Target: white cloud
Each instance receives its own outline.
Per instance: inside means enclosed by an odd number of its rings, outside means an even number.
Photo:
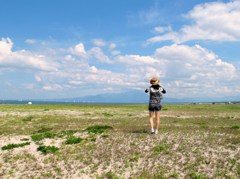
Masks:
[[[0,42],[0,60],[11,54],[11,51],[13,44],[10,38],[2,38]]]
[[[162,19],[161,12],[157,6],[157,4],[154,5],[154,6],[146,10],[139,11],[137,14],[132,14],[128,16],[129,20],[132,26],[132,24],[146,25],[155,23],[161,19]]]
[[[43,86],[43,90],[50,91],[54,91],[62,89],[62,86],[57,84],[51,84]]]
[[[54,71],[57,69],[58,65],[58,64],[51,61],[47,59],[44,55],[33,53],[29,51],[23,50],[16,51],[12,51],[12,48],[13,44],[11,40],[12,39],[6,38],[7,39],[2,38],[2,40],[0,42],[0,65],[3,67],[12,67],[17,69],[18,68],[23,68],[27,70],[30,69],[35,69],[43,71]]]
[[[94,47],[88,51],[88,55],[89,53],[90,57],[94,57],[101,62],[104,63],[110,64],[113,63],[107,55],[105,55],[101,48],[97,47]]]
[[[158,61],[157,61],[151,57],[149,56],[132,55],[131,55],[128,55],[124,56],[118,56],[116,59],[116,61],[124,63],[130,65],[141,65],[141,66],[145,64],[149,64],[158,63]]]
[[[86,54],[85,48],[83,43],[81,43],[77,44],[74,48],[70,48],[70,50],[74,55],[81,56],[85,56]]]
[[[122,54],[121,53],[121,52],[117,50],[113,50],[112,52],[111,50],[111,54],[115,56]]]
[[[235,66],[222,60],[218,58],[216,54],[198,45],[190,47],[185,45],[173,45],[157,49],[155,53],[155,58],[163,62],[158,68],[159,70],[163,72],[163,76],[173,89],[181,88],[178,90],[183,90],[183,88],[187,88],[180,92],[186,96],[188,93],[192,93],[194,91],[201,95],[205,94],[206,95],[211,91],[216,91],[216,89],[225,85],[232,81],[233,83],[235,87],[239,85],[239,83],[234,84],[235,82],[240,80],[240,73]],[[221,94],[225,94],[222,91]],[[227,94],[231,96],[231,93]],[[215,94],[219,94],[219,92]]]
[[[0,42],[0,64],[9,68],[36,69],[31,71],[35,81],[26,81],[25,87],[29,90],[37,90],[41,89],[46,92],[56,91],[60,92],[70,90],[76,90],[75,94],[84,95],[103,93],[107,91],[112,92],[121,92],[132,89],[143,90],[149,85],[149,79],[154,76],[159,77],[162,83],[168,92],[167,94],[172,97],[186,97],[190,95],[202,96],[207,95],[231,95],[234,93],[239,93],[240,72],[235,66],[221,59],[213,52],[199,45],[191,46],[174,44],[170,46],[166,46],[156,49],[154,53],[150,55],[143,56],[135,54],[125,55],[120,55],[116,56],[112,60],[106,53],[111,53],[111,49],[105,53],[98,47],[94,47],[87,51],[85,51],[83,42],[75,46],[64,49],[55,49],[47,50],[41,54],[23,50],[16,51],[12,51],[12,43],[10,39],[5,39]],[[57,59],[57,63],[54,63],[46,59]],[[35,66],[40,63],[41,66]],[[55,70],[57,66],[59,70]],[[53,70],[45,70],[49,68]],[[97,62],[92,59],[97,59]]]
[[[153,32],[158,33],[171,32],[172,30],[171,26],[166,26],[168,27],[162,26],[157,26],[159,27],[155,27]]]
[[[26,39],[25,42],[26,43],[30,45],[33,45],[37,43],[37,40],[33,39]]]
[[[110,49],[112,50],[116,48],[116,44],[114,43],[110,43],[109,48]]]
[[[25,89],[33,90],[37,87],[34,86],[36,85],[32,83],[28,83],[24,85]]]
[[[214,53],[198,45],[192,46],[174,44],[170,46],[166,46],[156,49],[155,53],[151,56],[129,55],[121,56],[117,57],[116,62],[123,64],[125,64],[125,71],[124,73],[129,75],[129,79],[132,77],[130,81],[137,81],[135,88],[140,87],[144,88],[144,84],[146,86],[149,79],[154,76],[159,77],[167,89],[168,93],[171,97],[191,97],[188,95],[206,96],[213,95],[211,96],[228,95],[232,95],[239,85],[240,73],[235,66],[222,60]],[[229,84],[231,84],[232,89],[228,87],[229,90],[221,91],[217,89]],[[229,94],[225,93],[229,91]]]
[[[186,25],[181,28],[179,32],[171,32],[156,36],[151,38],[146,41],[149,43],[154,43],[162,41],[170,40],[176,43],[182,43],[187,41],[196,40],[201,40],[224,41],[240,41],[240,1],[236,0],[235,1],[231,1],[227,3],[219,2],[215,2],[200,4],[196,6],[184,16],[187,19],[194,23],[190,25]]]
[[[102,39],[93,39],[93,41],[92,41],[95,46],[99,46],[102,47],[106,45],[106,42]]]

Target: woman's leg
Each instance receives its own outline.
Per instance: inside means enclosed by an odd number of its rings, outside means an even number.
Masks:
[[[149,120],[150,124],[151,132],[155,132],[153,130],[153,122],[154,112],[153,111],[149,111]]]
[[[156,131],[158,131],[160,126],[160,111],[155,111],[156,125]]]

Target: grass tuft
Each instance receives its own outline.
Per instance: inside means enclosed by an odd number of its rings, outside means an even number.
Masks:
[[[97,126],[92,126],[87,128],[86,131],[90,133],[92,133],[99,134],[104,132],[109,129],[114,129],[110,126],[106,126],[108,125],[103,126],[95,125]]]
[[[75,144],[79,143],[84,139],[80,138],[70,137],[72,138],[67,139],[65,143],[68,144]]]
[[[27,143],[15,144],[9,144],[5,146],[2,147],[2,150],[9,150],[15,148],[24,147],[22,146],[30,145],[30,142],[25,142]]]
[[[153,150],[154,154],[158,155],[163,152],[163,153],[168,154],[169,152],[169,146],[166,144],[160,144],[156,146],[153,148]]]
[[[192,179],[207,179],[206,175],[201,173],[193,172],[191,173],[190,173],[189,177]]]
[[[36,132],[41,133],[43,133],[51,131],[53,128],[43,127],[42,127]]]
[[[82,132],[79,130],[65,130],[67,131],[62,131],[59,135],[59,137],[67,136],[70,137],[74,134],[78,132]]]
[[[33,116],[28,116],[24,118],[21,120],[25,122],[30,122],[33,118]]]
[[[107,179],[118,179],[119,177],[112,172],[110,171],[106,173],[105,176]]]
[[[43,153],[43,154],[54,153],[58,151],[60,149],[58,147],[52,146],[39,146],[37,149],[37,151],[39,151]]]
[[[113,117],[113,114],[107,113],[101,113],[106,117]]]
[[[46,138],[53,138],[57,135],[53,133],[42,133],[40,134],[35,134],[31,136],[32,140],[34,141],[38,141],[42,140]]]
[[[232,128],[230,129],[240,129],[240,125],[234,125],[230,127]]]

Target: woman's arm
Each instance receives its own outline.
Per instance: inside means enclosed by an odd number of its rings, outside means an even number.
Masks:
[[[162,87],[160,87],[160,91],[164,94],[166,93],[166,90]]]

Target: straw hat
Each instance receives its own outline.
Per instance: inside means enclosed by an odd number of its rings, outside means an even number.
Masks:
[[[160,83],[160,79],[159,81],[156,77],[154,77],[150,80],[150,84],[155,85],[156,85]]]

